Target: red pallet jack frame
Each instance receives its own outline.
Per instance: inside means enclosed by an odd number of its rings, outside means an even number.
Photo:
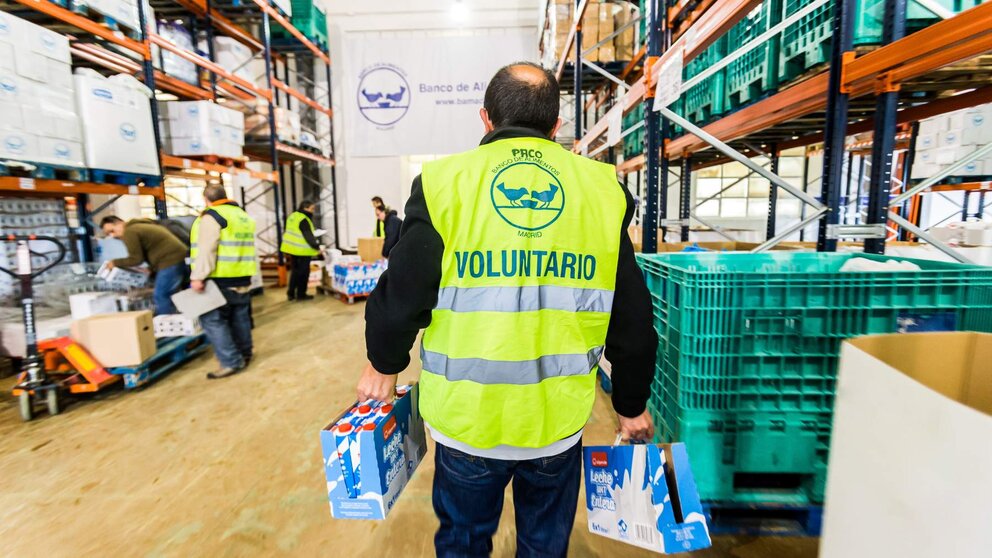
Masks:
[[[47,374],[57,378],[56,382],[64,389],[73,394],[96,392],[120,380],[122,377],[110,373],[101,365],[80,345],[67,336],[39,341],[38,348],[44,359],[44,366]],[[31,390],[24,390],[15,388],[12,393],[15,397],[26,391],[35,396]],[[27,378],[27,373],[22,373],[18,383],[22,382]]]

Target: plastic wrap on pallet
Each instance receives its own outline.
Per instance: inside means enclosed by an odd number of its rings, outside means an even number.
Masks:
[[[357,263],[337,264],[333,265],[333,281],[332,286],[333,290],[346,295],[367,295],[373,291],[377,283],[378,279],[387,267],[386,259],[371,263]]]
[[[161,66],[164,72],[169,75],[191,84],[199,85],[199,71],[196,64],[166,49],[161,49]],[[159,20],[158,27],[160,36],[186,51],[195,52],[196,48],[191,32],[183,25],[174,21]]]

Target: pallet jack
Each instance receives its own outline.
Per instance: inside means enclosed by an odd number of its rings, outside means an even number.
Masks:
[[[60,411],[59,391],[66,390],[72,393],[93,392],[120,379],[106,370],[82,347],[67,337],[38,341],[37,334],[32,281],[62,261],[66,249],[57,239],[46,236],[26,236],[11,235],[0,237],[0,241],[17,242],[17,272],[0,267],[1,271],[19,280],[21,293],[20,298],[25,329],[26,355],[22,362],[20,377],[12,392],[18,399],[21,418],[25,421],[33,420],[36,405],[43,401],[50,415],[57,415]],[[44,241],[54,244],[58,250],[58,255],[39,270],[32,269],[30,241]]]

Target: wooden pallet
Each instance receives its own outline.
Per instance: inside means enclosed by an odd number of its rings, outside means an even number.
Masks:
[[[140,365],[132,367],[120,367],[109,369],[110,373],[123,376],[125,388],[132,389],[140,387],[180,366],[206,350],[209,344],[204,333],[200,333],[196,335],[180,337],[159,339],[157,352],[151,357]]]
[[[353,304],[357,300],[363,300],[367,299],[370,293],[362,294],[351,294],[351,295],[339,292],[332,289],[329,289],[323,286],[317,286],[316,291],[317,293],[333,297],[347,304]]]
[[[817,505],[801,505],[756,503],[703,502],[703,510],[706,515],[710,533],[714,535],[779,536],[819,536],[821,531],[823,508]]]
[[[115,184],[125,186],[137,185],[138,186],[157,187],[161,185],[162,179],[160,176],[100,169],[89,169],[90,178],[93,182],[98,183]]]
[[[76,181],[83,182],[88,181],[89,175],[88,170],[84,168],[50,164],[9,160],[0,160],[0,176]]]

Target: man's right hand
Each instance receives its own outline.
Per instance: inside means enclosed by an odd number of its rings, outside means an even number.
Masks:
[[[654,425],[651,417],[646,409],[640,416],[630,418],[617,414],[623,441],[642,441],[647,442],[652,440],[654,436]]]
[[[197,292],[203,292],[205,288],[205,282],[201,280],[192,280],[190,283],[191,288]]]

